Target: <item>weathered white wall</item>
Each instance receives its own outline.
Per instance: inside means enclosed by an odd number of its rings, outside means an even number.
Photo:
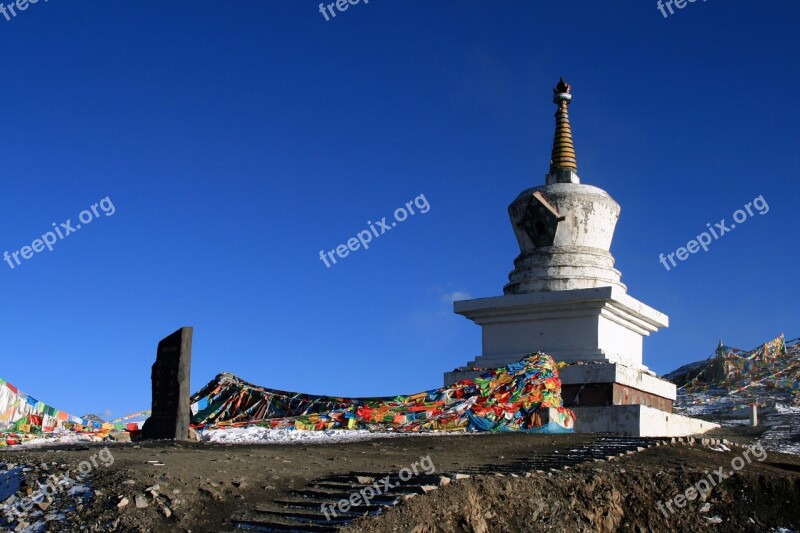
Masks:
[[[672,437],[696,435],[721,427],[717,424],[664,411],[641,405],[617,405],[598,407],[578,407],[573,409],[576,415],[575,429],[576,433],[611,433],[631,436],[654,437]]]
[[[557,291],[613,285],[626,289],[620,280],[620,272],[614,268],[614,258],[609,252],[620,210],[619,205],[603,190],[593,186],[576,183],[557,183],[529,189],[520,194],[509,207],[509,214],[520,249],[520,254],[515,261],[515,269],[509,275],[509,282],[504,289],[505,294],[520,294],[539,291]],[[541,192],[565,219],[558,224],[553,246],[537,248],[523,228],[522,223],[527,205],[534,192]]]
[[[482,327],[482,356],[467,365],[491,368],[515,362],[529,352],[544,351],[560,361],[593,361],[622,362],[636,368],[642,367],[642,337],[668,325],[668,317],[632,298],[618,287],[603,287],[595,289],[580,289],[568,291],[541,292],[456,302],[454,308],[456,313],[464,315]]]

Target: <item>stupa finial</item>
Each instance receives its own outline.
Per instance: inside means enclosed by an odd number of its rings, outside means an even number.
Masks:
[[[552,183],[567,182],[578,183],[577,170],[577,163],[568,111],[568,106],[572,100],[571,87],[562,77],[554,89],[553,101],[559,107],[555,113],[556,125],[550,164],[550,170],[547,180],[548,184]]]

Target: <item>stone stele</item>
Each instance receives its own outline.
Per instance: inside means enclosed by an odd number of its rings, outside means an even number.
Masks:
[[[152,414],[142,427],[142,436],[146,439],[170,439],[182,441],[189,440],[190,416],[190,374],[193,328],[184,327],[159,342],[156,361],[153,365],[151,374],[152,384]]]

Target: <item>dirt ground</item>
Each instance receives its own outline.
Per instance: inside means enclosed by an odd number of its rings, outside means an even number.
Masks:
[[[800,457],[771,454],[762,462],[754,462],[712,489],[705,497],[698,497],[680,509],[671,501],[672,513],[664,502],[706,477],[706,473],[723,465],[729,473],[731,461],[741,450],[720,453],[697,447],[682,446],[651,449],[631,457],[611,462],[584,466],[557,474],[541,474],[528,478],[482,476],[446,486],[421,498],[414,498],[381,516],[353,524],[347,531],[365,533],[399,531],[419,533],[452,532],[590,531],[595,532],[628,531],[636,532],[709,531],[752,532],[775,531],[779,528],[800,529]]]
[[[359,471],[396,472],[428,455],[439,473],[454,473],[462,469],[494,463],[503,465],[535,454],[567,449],[591,439],[580,435],[535,435],[508,434],[394,438],[352,443],[301,445],[244,445],[152,443],[107,445],[114,464],[94,466],[83,481],[90,484],[94,494],[58,494],[56,502],[33,507],[23,520],[29,524],[49,516],[48,531],[232,531],[231,517],[243,509],[256,507],[322,477]],[[669,446],[650,449],[615,461],[592,463],[559,473],[543,473],[525,477],[479,476],[449,484],[431,493],[415,497],[379,517],[363,519],[349,526],[349,531],[373,532],[540,531],[766,531],[779,527],[800,529],[800,457],[770,453],[763,462],[754,461],[713,489],[706,498],[699,498],[666,517],[656,506],[688,488],[718,466],[729,467],[740,448],[721,453],[697,446]],[[10,449],[0,452],[0,463],[29,468],[16,497],[25,498],[49,474],[74,476],[105,444],[52,449]]]

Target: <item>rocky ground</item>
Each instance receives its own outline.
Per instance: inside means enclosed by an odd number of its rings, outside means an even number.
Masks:
[[[734,447],[731,452],[715,452],[699,447],[680,446],[658,448],[616,461],[579,467],[565,472],[541,474],[530,477],[486,476],[470,478],[447,486],[421,498],[414,498],[380,516],[355,523],[347,531],[370,533],[397,531],[420,533],[451,532],[591,531],[596,532],[629,531],[638,532],[707,531],[756,532],[800,529],[800,460],[793,456],[773,456],[761,463],[754,463],[702,496],[697,495],[682,508],[671,502],[672,513],[664,503],[705,477],[705,473],[723,465],[729,470],[730,460],[740,452]]]
[[[256,509],[327,476],[363,471],[395,473],[429,455],[438,475],[448,476],[488,465],[507,465],[542,454],[563,453],[591,442],[591,438],[578,435],[541,436],[508,434],[380,439],[364,442],[304,445],[243,445],[150,443],[109,445],[107,454],[103,445],[41,449],[11,449],[0,452],[0,493],[14,491],[5,505],[22,504],[37,493],[37,484],[51,475],[63,481],[52,502],[40,500],[5,528],[34,531],[232,531],[234,518],[246,509]],[[350,531],[376,532],[537,531],[767,531],[785,528],[800,530],[800,457],[769,452],[762,462],[755,459],[702,496],[663,512],[657,507],[721,466],[729,472],[733,458],[741,457],[744,449],[731,445],[729,450],[696,445],[669,445],[648,449],[611,461],[591,462],[564,471],[495,475],[473,475],[412,498],[379,516],[360,519],[346,527]],[[733,442],[749,443],[749,435],[727,435]]]

